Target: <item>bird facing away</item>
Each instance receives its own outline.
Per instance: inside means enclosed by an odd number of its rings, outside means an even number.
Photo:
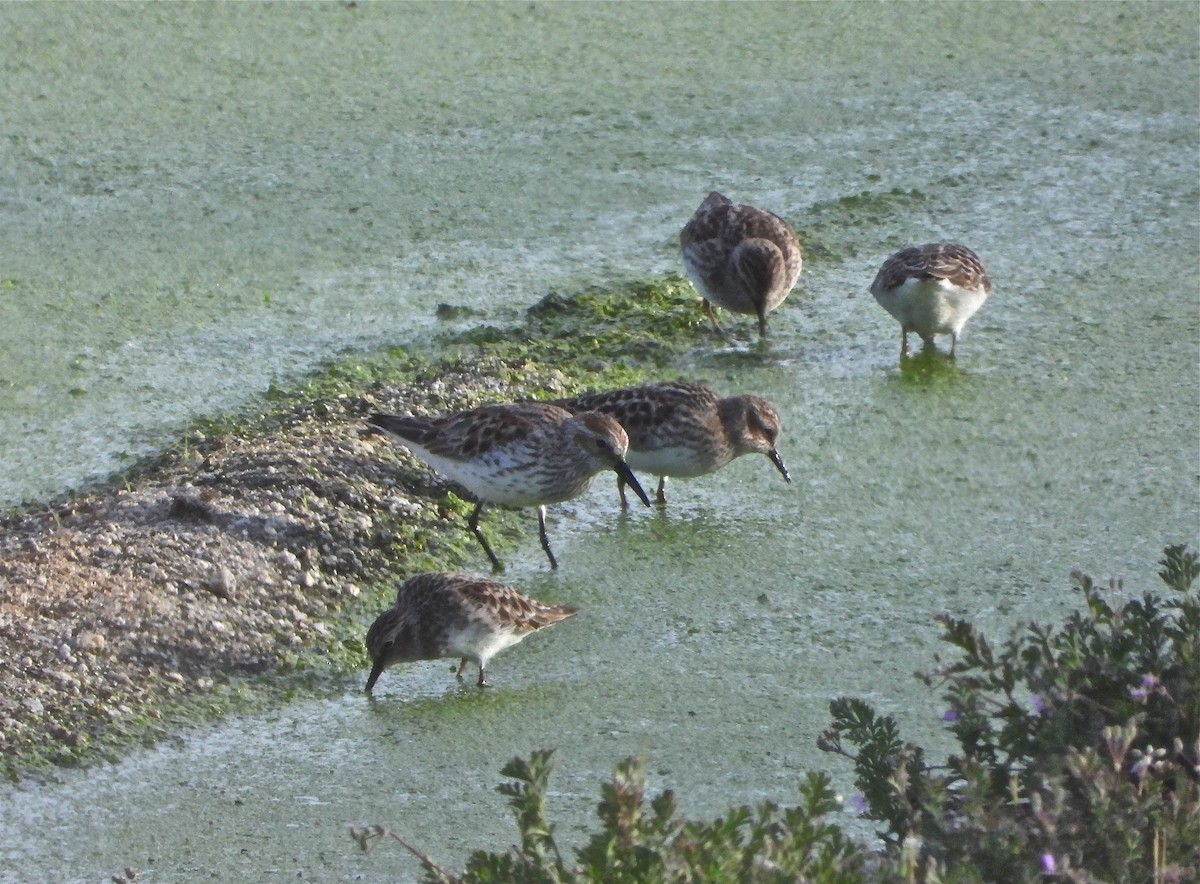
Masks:
[[[918,334],[927,348],[934,348],[934,335],[951,334],[950,356],[955,357],[958,338],[967,321],[983,305],[991,290],[992,284],[979,257],[968,247],[951,243],[932,243],[900,250],[885,261],[869,289],[875,298],[902,326],[901,360],[909,354],[907,338],[910,332]]]
[[[622,425],[629,437],[627,461],[632,468],[660,476],[656,501],[665,505],[666,477],[694,477],[714,472],[744,454],[765,454],[790,484],[791,478],[775,446],[782,428],[778,413],[765,399],[751,394],[722,398],[704,383],[680,380],[585,395],[562,401],[566,408],[610,415]],[[624,481],[617,479],[622,505],[626,505]]]
[[[757,315],[760,338],[766,334],[766,316],[783,302],[800,277],[802,259],[798,239],[787,223],[772,213],[752,206],[739,204],[714,191],[702,203],[680,233],[682,256],[686,274],[702,297],[705,311],[717,333],[724,334],[712,310],[713,303],[736,313]]]
[[[464,487],[477,501],[467,523],[497,571],[503,568],[477,523],[487,503],[512,508],[537,507],[540,541],[553,569],[557,567],[545,527],[545,505],[572,499],[586,492],[599,471],[609,468],[634,489],[647,507],[651,503],[624,458],[629,438],[616,420],[606,415],[591,413],[576,414],[550,403],[528,402],[488,405],[440,417],[399,416],[375,414],[366,422],[393,438],[440,473]]]
[[[461,659],[456,675],[461,678],[468,662],[473,660],[479,668],[478,686],[486,685],[485,669],[490,659],[501,650],[516,644],[532,632],[577,614],[575,607],[543,604],[502,583],[483,577],[459,573],[428,572],[413,576],[400,586],[395,604],[378,616],[367,633],[366,644],[373,664],[365,690],[370,692],[383,671],[395,663],[457,657]]]

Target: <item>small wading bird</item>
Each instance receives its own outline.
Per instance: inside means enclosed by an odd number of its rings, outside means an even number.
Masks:
[[[469,660],[474,661],[479,669],[478,686],[486,686],[485,667],[496,653],[519,642],[532,632],[577,614],[575,607],[542,604],[508,586],[490,579],[466,574],[430,572],[412,576],[399,588],[395,604],[376,619],[367,633],[366,644],[373,663],[365,690],[370,693],[383,670],[396,663],[457,657],[461,659],[456,675],[461,678]]]
[[[443,475],[464,487],[478,501],[467,522],[497,571],[503,567],[477,523],[486,504],[517,508],[537,506],[540,542],[553,569],[557,567],[545,527],[545,505],[572,499],[586,492],[598,472],[611,468],[649,507],[651,502],[624,459],[629,439],[617,421],[606,415],[591,413],[576,414],[550,403],[529,402],[488,405],[440,417],[396,416],[376,413],[366,422],[396,440]]]
[[[908,333],[913,332],[920,336],[926,348],[934,348],[934,335],[951,334],[950,356],[955,357],[958,337],[966,323],[985,302],[993,286],[979,257],[968,247],[951,243],[933,243],[903,249],[885,260],[870,288],[875,298],[902,326],[901,360],[908,356]]]
[[[614,417],[628,433],[629,446],[626,458],[631,468],[660,476],[656,501],[666,504],[666,477],[694,477],[714,472],[742,455],[757,453],[766,455],[789,484],[791,478],[775,446],[782,428],[778,413],[765,399],[751,394],[722,398],[706,384],[682,380],[589,394],[561,401],[570,410],[599,412]],[[617,478],[622,505],[627,505],[623,479]]]
[[[767,315],[783,302],[800,277],[802,259],[798,240],[792,229],[778,216],[753,206],[737,204],[714,190],[703,202],[681,232],[682,256],[686,274],[702,297],[704,309],[716,332],[725,335],[712,310],[713,303],[734,312],[757,315],[760,338],[766,335]]]

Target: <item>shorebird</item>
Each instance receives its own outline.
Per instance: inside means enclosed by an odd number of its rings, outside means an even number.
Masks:
[[[682,230],[681,237],[682,256],[686,274],[702,297],[705,311],[715,331],[724,335],[712,309],[714,303],[733,312],[757,315],[760,338],[766,334],[767,315],[781,304],[799,279],[802,261],[800,247],[794,231],[778,216],[753,206],[737,204],[714,190],[703,202]]]
[[[909,332],[919,334],[926,348],[934,348],[934,335],[951,334],[950,356],[955,357],[958,337],[966,323],[985,302],[993,286],[979,257],[970,248],[952,243],[932,243],[903,249],[890,257],[883,264],[869,289],[875,298],[902,326],[901,360],[909,354],[907,339]]]
[[[714,472],[742,455],[754,453],[765,454],[788,483],[791,478],[775,446],[782,428],[778,412],[765,399],[751,394],[722,398],[704,383],[679,380],[588,394],[561,401],[564,406],[573,410],[598,412],[615,418],[628,433],[629,445],[626,458],[631,468],[660,476],[656,501],[666,504],[666,477],[694,477]],[[618,489],[622,504],[627,505],[623,480],[618,477]]]
[[[486,686],[485,667],[495,654],[519,642],[532,632],[577,614],[575,607],[544,604],[522,594],[513,588],[488,578],[459,573],[428,572],[412,576],[399,588],[395,604],[378,616],[367,633],[366,644],[373,663],[365,690],[370,692],[383,671],[395,663],[458,657],[462,658],[456,674],[460,679],[469,661],[474,661],[479,669],[478,686]]]
[[[600,470],[613,469],[623,482],[631,486],[647,507],[651,503],[625,460],[629,439],[618,422],[605,414],[574,413],[555,405],[538,401],[488,405],[444,416],[428,417],[375,414],[366,421],[409,449],[433,468],[464,487],[477,501],[467,523],[497,571],[503,568],[477,523],[486,504],[517,508],[537,506],[541,544],[553,568],[558,568],[545,527],[545,505],[572,499],[586,492]]]

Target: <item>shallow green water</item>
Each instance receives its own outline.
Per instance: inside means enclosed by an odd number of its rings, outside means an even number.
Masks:
[[[1194,6],[1180,5],[363,6],[6,6],[0,201],[7,242],[0,303],[0,498],[38,497],[80,484],[162,444],[192,416],[229,408],[339,352],[417,338],[443,300],[509,316],[551,289],[677,270],[676,231],[711,187],[776,210],[800,229],[809,256],[798,290],[774,317],[766,354],[700,340],[686,371],[728,392],[755,390],[775,402],[786,421],[781,449],[796,481],[787,487],[763,458],[743,459],[709,479],[674,482],[667,512],[620,514],[608,482],[550,516],[561,572],[548,573],[534,534],[507,556],[509,581],[537,597],[580,605],[581,615],[497,658],[488,692],[459,691],[442,663],[389,671],[369,702],[357,676],[329,695],[220,725],[107,767],[9,791],[0,814],[2,880],[98,880],[131,865],[161,880],[239,879],[390,880],[416,871],[398,849],[359,856],[344,826],[382,821],[453,866],[474,846],[506,847],[514,832],[496,783],[507,758],[549,745],[560,749],[552,811],[570,841],[590,823],[599,783],[623,755],[647,752],[654,785],[679,788],[685,811],[710,817],[734,802],[790,799],[803,769],[837,769],[814,748],[833,695],[864,695],[935,747],[940,704],[911,677],[936,651],[935,612],[972,616],[995,633],[1024,617],[1057,617],[1074,606],[1069,570],[1127,577],[1131,592],[1151,587],[1160,547],[1199,535],[1197,55]],[[898,328],[865,291],[880,261],[899,245],[941,238],[965,241],[986,260],[997,290],[962,338],[958,366],[922,375],[897,370]]]

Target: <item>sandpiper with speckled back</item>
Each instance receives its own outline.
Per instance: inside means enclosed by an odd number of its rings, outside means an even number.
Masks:
[[[789,225],[776,215],[753,206],[735,203],[714,190],[701,204],[681,232],[681,249],[686,274],[702,297],[705,311],[717,333],[724,334],[712,309],[713,303],[734,312],[757,315],[760,338],[766,335],[767,315],[783,302],[800,277],[802,259],[798,239]]]
[[[723,398],[708,385],[684,379],[589,394],[560,401],[567,409],[599,412],[616,418],[628,435],[629,447],[626,458],[631,468],[660,476],[656,499],[661,505],[666,503],[665,487],[667,477],[694,477],[714,472],[744,454],[765,454],[788,483],[792,480],[775,446],[782,428],[777,410],[763,398],[748,394]],[[623,479],[617,482],[622,504],[626,505]]]
[[[906,248],[894,254],[884,262],[869,290],[875,298],[902,326],[901,360],[909,355],[907,336],[912,331],[920,336],[926,348],[933,349],[935,334],[951,334],[950,356],[955,357],[958,339],[967,321],[979,310],[990,294],[992,284],[978,255],[966,246],[942,242]]]
[[[499,652],[519,642],[532,632],[575,615],[578,609],[568,606],[548,605],[528,597],[509,586],[485,577],[449,572],[429,572],[412,576],[399,588],[395,604],[376,619],[368,631],[366,643],[373,664],[365,689],[370,693],[384,669],[396,663],[459,657],[461,661],[456,674],[460,679],[469,661],[475,661],[479,671],[477,684],[481,687],[487,685],[485,670],[490,659]]]
[[[550,403],[525,402],[488,405],[444,416],[429,417],[374,414],[367,423],[399,442],[442,474],[464,487],[477,501],[467,523],[497,571],[503,568],[477,523],[486,504],[516,508],[537,506],[540,541],[553,569],[558,567],[546,532],[545,505],[569,500],[586,492],[598,472],[611,468],[650,507],[650,501],[625,460],[629,439],[618,422],[605,414],[571,412]]]

